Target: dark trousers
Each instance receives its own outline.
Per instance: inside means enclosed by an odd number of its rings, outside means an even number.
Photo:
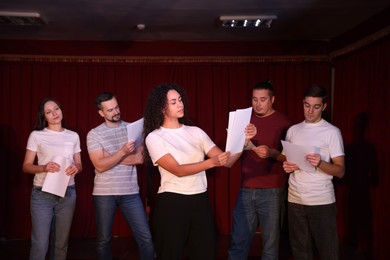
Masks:
[[[336,204],[309,206],[296,204],[288,202],[288,210],[290,243],[293,254],[295,260],[308,260],[313,259],[315,249],[317,250],[319,255],[322,260],[336,260],[339,258],[338,237],[336,215]]]
[[[156,252],[158,260],[177,260],[182,259],[184,255],[188,254],[189,259],[210,260],[215,259],[216,235],[214,221],[207,192],[193,195],[185,195],[167,192],[157,194],[156,207],[153,216],[153,229],[152,229]]]

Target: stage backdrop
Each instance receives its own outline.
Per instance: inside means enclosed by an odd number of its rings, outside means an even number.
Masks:
[[[112,91],[117,94],[124,120],[133,121],[142,117],[145,101],[150,89],[160,83],[174,82],[184,87],[189,94],[189,114],[194,123],[204,129],[219,146],[224,149],[229,111],[250,106],[251,89],[256,82],[266,79],[273,80],[276,90],[275,108],[286,114],[296,123],[302,121],[302,92],[310,83],[325,85],[331,94],[330,105],[324,117],[341,129],[345,141],[347,166],[345,178],[335,182],[338,207],[338,220],[341,242],[357,244],[364,250],[372,248],[374,259],[390,259],[386,236],[390,233],[389,212],[390,169],[388,165],[390,144],[389,129],[390,41],[387,36],[377,40],[360,42],[347,48],[335,51],[326,56],[322,54],[311,56],[280,56],[254,57],[245,52],[245,57],[225,56],[175,56],[173,46],[171,54],[165,57],[121,56],[107,57],[108,51],[103,56],[74,57],[69,51],[63,56],[31,56],[31,50],[26,47],[21,55],[0,55],[0,163],[2,167],[0,175],[0,236],[6,238],[29,238],[31,229],[29,207],[29,199],[32,183],[32,175],[25,174],[21,170],[27,139],[33,125],[39,100],[47,96],[53,96],[61,101],[69,129],[79,132],[81,140],[84,171],[76,177],[78,198],[71,236],[76,237],[95,237],[94,209],[91,197],[94,173],[87,154],[85,139],[89,130],[102,122],[94,106],[94,97],[101,91]],[[208,171],[209,194],[219,233],[225,235],[230,234],[232,213],[240,183],[239,163],[231,169],[219,168]],[[152,170],[148,179],[146,165],[139,166],[139,181],[142,197],[146,205],[152,205],[158,183],[158,173]],[[131,234],[120,214],[117,214],[114,230],[115,236],[127,236]],[[42,46],[42,52],[52,49],[45,42]],[[179,53],[192,52],[178,47]]]
[[[206,58],[199,61],[199,58],[183,58],[179,60],[162,58],[157,61],[141,61],[130,58],[118,61],[95,58],[72,59],[68,57],[49,60],[35,57],[27,59],[14,60],[1,63],[0,71],[1,101],[1,154],[0,158],[3,169],[1,175],[1,227],[2,236],[13,238],[30,237],[30,227],[29,200],[33,175],[22,173],[21,168],[27,140],[34,122],[39,101],[46,96],[53,96],[61,102],[68,128],[79,133],[82,147],[83,172],[76,176],[77,194],[77,204],[71,234],[78,237],[95,237],[95,223],[94,208],[91,197],[94,174],[93,168],[88,156],[85,142],[88,131],[103,122],[94,105],[94,99],[100,91],[111,91],[117,94],[123,119],[127,121],[134,121],[142,117],[145,101],[150,90],[159,83],[174,82],[185,88],[189,97],[189,114],[194,123],[204,129],[220,148],[225,149],[227,123],[229,111],[241,108],[248,108],[251,104],[251,90],[256,82],[269,79],[273,81],[276,91],[276,108],[287,115],[295,122],[302,121],[302,91],[311,83],[321,84],[330,88],[330,63],[326,59],[304,60],[300,58],[251,61],[215,58]],[[232,212],[240,185],[239,162],[231,169],[221,168],[208,171],[208,189],[219,233],[226,235],[230,233]],[[145,166],[139,166],[139,181],[142,197],[146,204],[148,180]],[[131,234],[120,214],[117,214],[114,235],[121,236]],[[158,173],[152,170],[151,183],[152,189],[148,204],[152,204],[158,184]]]
[[[390,259],[390,252],[388,236],[390,229],[389,221],[390,217],[390,169],[389,165],[390,153],[390,116],[389,102],[390,98],[390,37],[388,36],[368,47],[358,49],[346,55],[333,58],[335,71],[334,104],[334,124],[338,126],[343,134],[346,153],[346,177],[336,182],[336,189],[338,197],[339,223],[341,238],[346,244],[353,245],[361,251],[367,251],[369,255],[373,254],[371,259]]]

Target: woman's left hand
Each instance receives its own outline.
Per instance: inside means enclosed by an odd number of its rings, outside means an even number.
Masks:
[[[77,166],[74,164],[71,165],[65,170],[65,174],[71,176],[73,176],[77,174],[79,170]]]

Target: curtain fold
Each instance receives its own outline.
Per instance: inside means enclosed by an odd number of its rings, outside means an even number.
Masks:
[[[225,149],[227,124],[229,111],[251,106],[251,91],[255,83],[262,80],[273,80],[276,90],[275,108],[286,114],[295,122],[302,121],[302,92],[311,82],[330,87],[330,62],[321,60],[314,61],[291,60],[287,61],[231,62],[235,59],[230,57],[229,61],[208,62],[149,62],[145,63],[101,62],[75,62],[25,61],[0,61],[1,148],[0,162],[3,167],[0,179],[1,190],[0,201],[0,222],[1,236],[11,238],[29,238],[31,229],[29,209],[29,199],[33,176],[22,173],[21,168],[28,136],[33,126],[39,101],[46,96],[52,96],[58,99],[62,105],[68,128],[77,132],[80,136],[82,152],[83,172],[76,176],[77,201],[71,236],[78,237],[92,237],[96,235],[94,208],[91,197],[93,185],[94,169],[89,159],[85,142],[88,131],[103,122],[94,104],[94,99],[99,92],[107,90],[117,94],[123,120],[134,121],[142,117],[147,96],[152,88],[161,83],[174,82],[185,88],[189,97],[189,114],[194,124],[203,128],[221,149]],[[219,233],[225,235],[230,233],[233,209],[240,185],[239,162],[230,169],[220,168],[208,171],[208,189]],[[147,183],[152,183],[154,193],[159,179],[158,173],[152,172],[150,181],[146,174],[146,166],[139,166],[139,181],[142,199],[147,200]],[[120,213],[116,215],[114,230],[114,235],[126,236],[131,233]]]
[[[346,174],[344,178],[336,183],[338,195],[340,232],[342,239],[362,251],[366,251],[374,259],[386,259],[390,258],[390,252],[388,248],[387,237],[390,231],[390,226],[388,220],[390,216],[390,198],[389,194],[390,184],[390,168],[388,162],[390,155],[390,140],[389,136],[390,128],[390,110],[389,106],[390,94],[390,37],[387,37],[370,46],[341,57],[334,59],[335,76],[334,107],[334,122],[340,128],[343,135],[346,149]]]

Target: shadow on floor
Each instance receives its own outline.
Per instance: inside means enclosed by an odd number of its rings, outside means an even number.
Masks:
[[[14,239],[0,239],[0,259],[7,259],[27,260],[29,254],[30,240]],[[69,242],[68,256],[67,260],[92,260],[96,259],[95,252],[95,238],[71,238]],[[112,244],[113,258],[117,260],[137,260],[139,259],[137,246],[134,240],[130,237],[115,237]],[[229,245],[229,236],[219,236],[217,244],[217,260],[227,259],[227,252]],[[369,260],[370,258],[358,254],[351,248],[342,246],[340,250],[340,260]],[[253,243],[248,260],[261,259],[261,239],[259,234],[256,234]],[[294,259],[285,244],[281,243],[281,253],[279,259],[282,260],[292,260]]]

